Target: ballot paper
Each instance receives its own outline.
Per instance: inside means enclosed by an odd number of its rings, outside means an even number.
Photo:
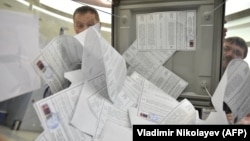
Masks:
[[[144,125],[153,125],[160,124],[146,119],[143,117],[137,115],[138,111],[138,109],[133,107],[132,106],[129,110],[129,115],[131,126],[136,125],[141,125],[139,124]]]
[[[83,46],[72,36],[66,35],[61,35],[56,37],[51,41],[47,44],[47,45],[40,53],[33,62],[34,67],[37,72],[49,86],[52,92],[55,93],[60,91],[64,89],[65,88],[69,87],[70,83],[70,81],[64,77],[64,73],[81,68]]]
[[[209,113],[207,118],[203,120],[198,120],[196,124],[233,124],[238,121],[242,119],[246,114],[250,113],[249,103],[250,101],[249,95],[250,89],[249,87],[250,83],[250,73],[248,64],[243,60],[241,59],[234,59],[229,62],[229,63],[216,89],[211,99],[214,109],[213,111]],[[234,117],[236,120],[231,123],[227,120],[226,114],[224,110],[223,109],[223,102],[225,102],[230,108]]]
[[[43,131],[39,136],[38,135],[34,141],[51,141],[52,140],[50,134],[49,135],[48,131]]]
[[[180,102],[173,108],[171,110],[169,113],[170,114],[165,115],[161,121],[159,122],[158,123],[153,120],[149,120],[143,116],[139,116],[137,115],[138,111],[138,109],[133,107],[129,109],[129,115],[131,123],[131,125],[140,125],[138,124],[147,125],[160,125],[173,124],[197,124],[197,117],[199,121],[199,119],[196,113],[198,112],[190,102],[186,99],[185,99]]]
[[[39,34],[38,19],[35,15],[24,13],[10,11],[4,10],[0,10],[0,16],[1,20],[0,25],[0,68],[1,72],[0,77],[1,75],[0,86],[0,102],[35,90],[41,88],[41,81],[39,76],[35,71],[31,64],[34,58],[39,52]]]
[[[83,50],[82,60],[83,59],[82,67],[84,71],[84,75],[87,76],[91,77],[96,74],[98,73],[102,73],[104,74],[106,78],[107,88],[109,100],[111,100],[111,102],[114,102],[117,96],[117,95],[121,90],[127,74],[126,63],[123,57],[104,39],[101,35],[96,28],[96,26],[91,26],[86,30],[74,36],[84,47]]]
[[[56,88],[56,93],[51,97],[37,102],[35,106],[44,129],[49,132],[53,140],[61,140],[59,139],[73,140],[77,138],[81,139],[87,135],[93,138],[97,138],[100,136],[106,120],[121,124],[124,126],[130,127],[127,109],[132,106],[136,105],[138,96],[132,95],[131,90],[132,92],[137,88],[122,91],[125,81],[127,72],[124,58],[105,40],[101,36],[99,32],[96,28],[98,26],[93,26],[72,38],[69,36],[60,36],[54,39],[43,51],[39,57],[34,62],[41,76],[50,76],[44,79],[54,78],[53,79],[50,84]],[[70,87],[65,88],[63,85],[66,79],[72,83]],[[64,98],[71,94],[78,95],[74,97],[74,101],[69,98],[63,99]],[[74,45],[72,50],[67,55],[67,50],[70,47],[69,42]],[[81,70],[75,70],[82,61]],[[83,84],[74,84],[81,81]],[[61,55],[68,56],[64,59]],[[66,105],[71,105],[70,108],[64,106]],[[78,131],[82,131],[80,135],[78,135]],[[63,136],[57,136],[60,132]],[[74,56],[75,50],[78,54]],[[130,84],[126,88],[131,86],[134,84]],[[80,77],[76,78],[79,74],[80,72]],[[47,113],[43,111],[52,111]],[[59,101],[60,97],[63,101]],[[66,49],[66,54],[63,54]],[[51,122],[47,121],[48,118]],[[75,105],[77,101],[77,107]]]
[[[166,115],[170,113],[171,110],[178,105],[179,102],[174,98],[169,95],[160,89],[152,83],[136,72],[135,72],[130,76],[143,86],[141,90],[140,97],[138,101],[138,111],[137,116],[139,116],[151,121],[158,123],[160,123]]]
[[[165,67],[164,66],[160,66],[152,75],[148,80],[161,89],[165,92],[167,93],[174,98],[177,99],[188,85],[188,82],[183,79],[177,75],[176,74]]]
[[[191,124],[189,123],[196,120],[190,117],[196,117],[195,112],[191,112],[190,103],[184,102],[179,103],[177,100],[168,95],[158,88],[146,80],[141,76],[132,75],[134,76],[127,76],[122,90],[118,95],[115,102],[111,103],[105,95],[107,92],[106,85],[97,85],[104,79],[96,79],[96,83],[92,83],[92,84],[85,82],[71,121],[70,124],[81,131],[87,134],[92,136],[94,140],[101,140],[105,138],[110,136],[108,130],[110,130],[105,127],[110,123],[123,129],[133,128],[132,127],[133,124],[138,124],[139,121],[135,121],[130,119],[141,119],[140,121],[145,121],[149,123],[159,124],[161,119],[156,121],[157,117],[165,118],[168,113],[172,113],[168,119],[175,118],[173,110],[178,111],[184,110],[183,112],[186,116],[182,115],[188,120],[181,120],[178,122],[182,123]],[[152,118],[146,118],[142,115],[142,111],[145,116],[145,110],[153,113],[149,115],[156,115]],[[132,108],[136,108],[136,115],[129,114],[130,109],[134,109]],[[150,99],[153,102],[149,102]]]
[[[138,102],[138,106],[134,108],[135,107],[131,107],[129,110],[129,115],[131,123],[131,125],[136,124],[195,124],[196,120],[196,111],[194,107],[191,103],[191,102],[186,99],[185,99],[180,102],[166,93],[149,81],[143,77],[143,76],[136,72],[134,72],[131,76],[131,78],[135,80],[141,87],[140,96]]]
[[[117,99],[114,104],[115,106],[120,108],[121,109],[125,111],[131,108],[132,107],[137,107],[138,102],[139,98],[142,88],[143,87],[139,84],[133,79],[129,76],[127,76],[125,80],[124,85],[121,92],[118,94]]]
[[[132,141],[132,128],[130,128],[118,125],[112,122],[107,122],[104,127],[103,131],[100,137],[100,138],[92,140],[95,141],[119,141],[117,140],[122,141]]]
[[[158,12],[142,14],[136,14],[136,30],[138,42],[138,50],[157,50],[168,49],[183,50],[188,51],[196,49],[196,11],[192,10],[186,11],[176,11]]]
[[[70,81],[71,85],[70,83],[70,86],[74,86],[74,85],[83,81],[84,80],[86,80],[83,74],[83,70],[81,69],[76,69],[78,70],[74,70],[69,72],[65,72],[64,75],[65,78]]]
[[[72,119],[70,123],[81,131],[86,133],[90,135],[95,139],[99,138],[102,132],[106,122],[107,121],[111,122],[124,127],[131,127],[128,115],[128,108],[135,107],[138,100],[139,95],[138,93],[140,89],[138,91],[138,86],[135,81],[134,81],[129,77],[127,77],[122,90],[118,95],[117,99],[116,99],[115,103],[111,103],[105,95],[107,92],[106,85],[99,85],[103,83],[104,79],[96,79],[96,83],[85,83],[80,96],[74,113]]]
[[[176,50],[153,50],[143,51],[139,51],[137,45],[137,40],[135,40],[126,51],[122,55],[126,61],[129,65],[129,67],[134,69],[134,70],[138,72],[145,77],[148,78],[153,74],[158,67],[162,65],[174,54]]]
[[[80,131],[92,136],[93,137],[97,135],[97,132],[98,128],[102,128],[100,126],[104,125],[107,116],[105,116],[107,113],[107,102],[109,101],[104,98],[107,92],[106,86],[102,84],[105,83],[102,75],[101,74],[98,78],[91,82],[93,83],[86,82],[84,86],[76,106],[74,112],[70,121],[70,124],[80,130]],[[88,100],[91,99],[90,101]]]
[[[212,101],[217,112],[218,111],[222,111],[222,105],[223,101],[228,105],[232,112],[236,122],[240,120],[249,113],[250,113],[250,106],[249,108],[250,99],[249,94],[250,96],[250,73],[248,64],[243,60],[241,59],[234,59],[229,62],[229,63],[215,92],[213,98],[212,96]]]
[[[129,65],[128,70],[129,68],[129,75],[133,73],[135,71],[137,72],[144,77],[170,95],[175,98],[179,97],[180,95],[188,85],[188,82],[183,79],[162,65],[177,51],[175,50],[166,50],[158,51],[160,50],[139,51],[137,48],[137,40],[135,40],[131,45],[123,54],[123,56]]]
[[[161,122],[161,124],[195,124],[196,120],[196,111],[194,107],[191,103],[191,102],[186,99],[184,99],[172,110],[171,111],[171,112],[165,116]]]
[[[91,137],[88,135],[79,131],[79,130],[71,126],[69,123],[76,105],[78,99],[82,89],[84,83],[82,82],[78,84],[69,88],[67,88],[51,96],[44,99],[38,101],[34,103],[34,107],[39,118],[42,126],[48,137],[49,138],[54,141],[71,140],[83,140],[90,141]]]

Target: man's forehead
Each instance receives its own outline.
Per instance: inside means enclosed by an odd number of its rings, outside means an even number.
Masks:
[[[94,14],[87,12],[89,13],[83,13],[85,14],[79,13],[77,13],[74,18],[76,22],[77,21],[96,21],[95,16]]]
[[[242,53],[242,56],[244,54],[245,50],[246,49],[234,43],[226,42],[225,42],[223,46],[223,47],[230,48],[232,50],[234,50]]]
[[[228,42],[224,42],[224,45],[229,46],[236,48],[237,48],[244,49],[238,45],[234,43]]]
[[[86,16],[95,17],[95,14],[90,12],[82,13],[79,12],[74,15],[76,16]]]

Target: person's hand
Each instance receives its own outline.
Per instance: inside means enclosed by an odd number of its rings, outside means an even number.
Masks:
[[[233,114],[231,113],[227,114],[226,115],[227,119],[229,123],[229,124],[233,124],[234,118],[233,119]]]
[[[239,121],[235,124],[242,124],[247,125],[245,124],[250,124],[250,113],[249,113]]]
[[[250,124],[250,116],[246,116],[244,117],[239,121],[235,124],[247,125]]]

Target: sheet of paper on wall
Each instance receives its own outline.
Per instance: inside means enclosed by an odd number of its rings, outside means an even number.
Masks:
[[[143,86],[138,103],[138,109],[137,116],[139,116],[151,121],[158,123],[160,123],[167,114],[170,113],[173,108],[177,106],[179,102],[177,100],[166,93],[152,83],[136,72],[135,72],[130,76]]]
[[[113,103],[115,100],[117,95],[121,90],[127,74],[126,63],[123,57],[104,39],[101,35],[99,31],[97,31],[95,26],[93,26],[79,34],[75,35],[75,38],[79,40],[83,45],[84,46],[83,55],[83,62],[82,66],[84,70],[84,75],[87,76],[91,76],[98,73],[104,73],[106,77],[107,88],[109,97],[109,98]]]
[[[174,11],[162,12],[158,12],[143,14],[137,14],[136,17],[136,30],[138,42],[138,49],[141,50],[160,50],[164,49],[187,50],[195,50],[196,48],[196,11],[190,10],[186,11]]]
[[[243,118],[246,114],[250,113],[250,108],[249,106],[250,100],[249,96],[250,92],[250,86],[249,88],[250,82],[250,75],[249,66],[244,60],[240,59],[235,59],[231,60],[226,69],[218,86],[217,87],[215,92],[212,98],[212,101],[217,111],[222,109],[222,102],[224,101],[230,108],[233,114],[234,118],[236,118],[236,122]]]
[[[70,140],[85,140],[90,141],[91,137],[88,135],[82,132],[76,128],[72,127],[69,123],[76,105],[78,99],[84,84],[83,82],[69,88],[67,88],[51,96],[41,100],[35,102],[34,107],[39,118],[42,126],[45,132],[46,130],[48,134],[53,141]]]
[[[129,65],[129,67],[134,69],[134,70],[138,72],[142,75],[148,79],[157,68],[165,63],[175,52],[175,50],[155,50],[139,51],[137,45],[137,40],[135,40],[126,51],[122,55],[126,61]]]
[[[4,10],[0,10],[0,16],[1,20],[0,25],[0,66],[1,72],[0,77],[1,75],[0,86],[0,102],[32,91],[41,88],[41,83],[39,75],[37,75],[34,69],[31,64],[34,58],[39,52],[39,33],[38,29],[39,29],[38,25],[39,23],[38,18],[34,15],[30,14],[11,11]]]
[[[83,47],[82,46],[73,36],[65,35],[61,35],[57,37],[56,37],[51,41],[48,44],[41,52],[33,62],[33,65],[37,72],[49,86],[53,93],[55,93],[63,89],[68,87],[71,83],[64,77],[64,73],[67,72],[81,68],[82,54]]]

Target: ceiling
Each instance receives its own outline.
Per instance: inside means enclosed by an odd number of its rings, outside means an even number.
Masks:
[[[0,9],[5,9],[22,12],[31,13],[39,16],[40,21],[41,43],[45,44],[59,33],[59,27],[66,27],[65,33],[67,34],[74,35],[73,27],[72,23],[72,15],[75,8],[67,9],[71,6],[64,7],[66,5],[61,3],[64,1],[77,3],[79,7],[79,5],[87,4],[95,6],[102,8],[111,10],[112,0],[0,0]],[[241,0],[240,3],[235,0],[226,0],[226,9],[225,13],[227,22],[224,26],[228,29],[227,36],[235,36],[235,35],[243,37],[247,42],[250,47],[250,35],[249,37],[250,29],[250,0]],[[101,12],[102,15],[100,16],[102,24],[102,29],[107,29],[110,31],[102,31],[105,38],[109,41],[111,41],[111,14],[106,14]],[[34,9],[37,7],[61,16],[65,19],[59,19],[45,13],[38,9]],[[54,1],[56,7],[50,6],[45,3]],[[22,1],[32,4],[28,6],[21,3]],[[60,5],[64,9],[58,9]],[[113,0],[113,4],[116,0]]]
[[[98,6],[102,7],[111,8],[111,6],[112,0],[73,0],[73,1],[85,3],[92,5]]]
[[[250,5],[250,1],[248,0],[241,0],[241,2],[239,2],[235,0],[228,0],[226,1],[225,10],[225,18],[227,21],[225,25],[228,31],[227,30],[227,35],[226,37],[234,36],[238,36],[243,38],[247,43],[250,48],[250,45]]]
[[[61,27],[65,29],[64,34],[71,35],[75,35],[75,33],[73,29],[73,24],[72,15],[75,9],[80,6],[84,4],[88,4],[96,6],[106,6],[104,7],[98,7],[98,9],[101,8],[112,9],[107,6],[112,4],[110,3],[103,3],[102,0],[79,0],[75,1],[67,0],[53,0],[54,3],[58,6],[65,8],[61,10],[51,6],[45,4],[48,4],[45,2],[52,2],[52,0],[0,0],[0,8],[2,11],[2,9],[20,12],[29,13],[33,14],[39,17],[39,28],[40,34],[39,39],[41,48],[45,47],[48,43],[50,41],[55,37],[59,35]],[[101,32],[104,38],[111,43],[111,15],[109,14],[103,15],[106,13],[101,12],[100,15],[100,19],[102,23],[102,27]],[[66,8],[64,3],[63,5],[63,1],[70,2],[71,2],[74,7],[70,9],[66,9],[71,7],[68,3]],[[110,22],[106,20],[110,18]],[[58,1],[60,1],[60,4],[58,4]]]

